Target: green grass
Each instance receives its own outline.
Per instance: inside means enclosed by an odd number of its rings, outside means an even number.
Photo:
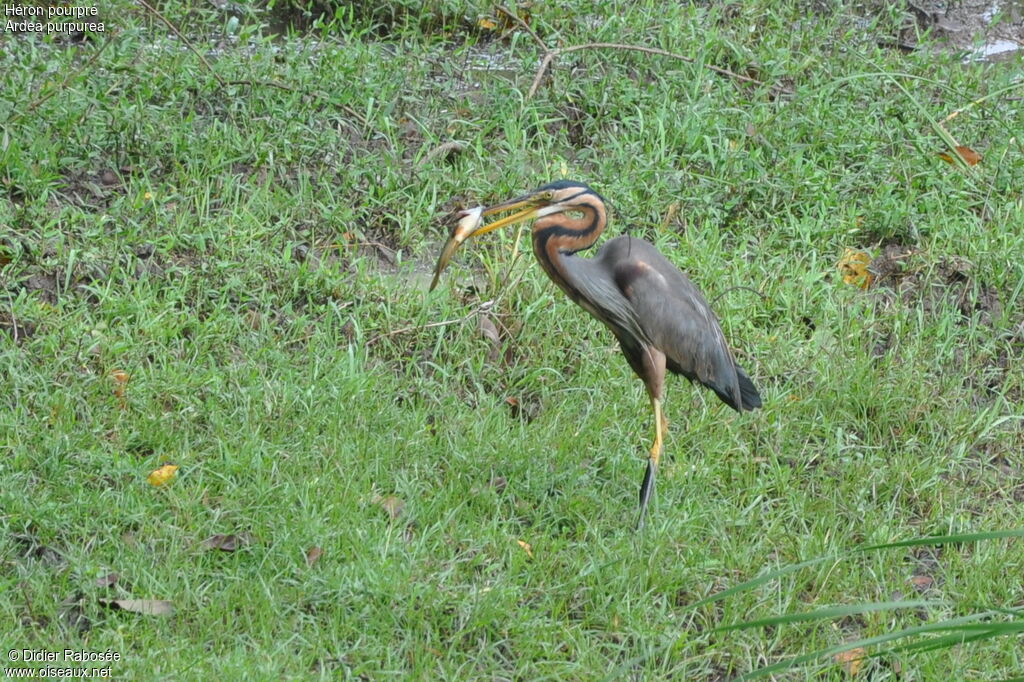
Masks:
[[[106,34],[86,48],[9,35],[0,46],[0,599],[0,641],[9,648],[117,650],[116,678],[731,679],[780,661],[868,638],[882,638],[860,676],[870,680],[1006,679],[1024,671],[1019,625],[1024,586],[1024,544],[1014,536],[858,550],[899,540],[1024,528],[1024,428],[1020,422],[1024,227],[1021,84],[1014,67],[961,64],[957,55],[923,51],[906,55],[876,47],[902,20],[898,13],[868,15],[752,1],[699,7],[653,2],[534,8],[531,25],[550,45],[605,41],[655,46],[795,89],[780,99],[680,61],[633,53],[584,51],[560,57],[535,99],[525,100],[540,52],[524,32],[498,36],[475,27],[489,6],[467,11],[436,3],[428,21],[412,3],[318,27],[306,36],[262,37],[254,14],[209,59],[225,86],[141,8],[112,4]],[[436,293],[425,293],[430,269],[446,235],[438,219],[453,208],[498,200],[565,175],[593,184],[614,206],[610,230],[650,238],[714,300],[728,338],[763,393],[765,409],[741,416],[680,379],[669,382],[667,458],[645,532],[632,530],[651,419],[645,395],[606,330],[561,295],[510,231],[463,247]],[[891,653],[885,635],[1000,608],[1016,610],[987,620],[998,638]],[[866,291],[843,283],[835,266],[847,247],[881,256],[886,244],[912,249],[897,275]],[[225,16],[183,4],[168,15],[205,54],[223,37]],[[944,129],[985,156],[980,166],[959,170],[935,156],[949,144],[936,122],[986,95]],[[168,599],[177,608],[170,618],[110,610],[100,598]],[[776,679],[848,679],[828,654],[776,674]],[[485,302],[502,335],[496,354],[472,313]],[[251,541],[235,553],[204,549],[207,537],[246,533]],[[182,467],[169,487],[150,487],[145,476],[166,461]],[[868,611],[864,605],[920,600],[928,605]],[[465,149],[449,159],[429,152],[453,140]],[[115,395],[114,370],[130,373],[123,399]],[[716,601],[701,600],[779,570]],[[95,583],[111,571],[120,576],[112,588]],[[806,622],[788,616],[836,608]],[[384,506],[388,497],[403,505],[395,519]]]

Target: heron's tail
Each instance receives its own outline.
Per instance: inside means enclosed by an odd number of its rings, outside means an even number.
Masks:
[[[741,367],[737,364],[736,368],[741,398],[741,410],[752,410],[762,406],[762,402],[758,390],[751,379]]]

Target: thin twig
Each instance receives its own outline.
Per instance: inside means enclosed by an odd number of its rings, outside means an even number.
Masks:
[[[694,58],[660,49],[642,46],[612,43],[589,43],[587,44],[551,49],[546,52],[538,69],[533,82],[527,94],[527,99],[532,98],[538,89],[545,73],[555,57],[571,52],[588,49],[614,49],[635,51],[677,59],[692,64],[697,63]],[[756,79],[736,73],[725,68],[704,64],[704,67],[720,75],[757,86],[766,86],[766,83]],[[790,90],[783,86],[776,85],[771,88],[779,94],[792,94]]]
[[[718,300],[727,294],[735,290],[746,290],[752,292],[757,295],[763,300],[768,300],[768,296],[750,286],[738,285],[736,286],[730,287],[723,291],[713,299],[712,304],[713,305],[717,304]]]
[[[265,80],[238,80],[226,81],[226,85],[241,85],[251,87],[260,86],[271,87],[308,96],[331,101],[329,96],[320,92],[313,92],[301,90],[295,88],[278,82]],[[367,121],[363,116],[351,107],[347,105],[339,105],[341,109],[361,123],[364,127],[367,126]]]
[[[272,81],[260,80],[252,80],[247,79],[243,80],[234,80],[225,82],[226,85],[242,85],[252,87],[257,85],[262,86],[273,87],[291,92],[297,92],[297,90],[290,86]]]
[[[226,87],[226,83],[205,58],[179,30],[176,26],[145,0],[139,0],[140,4],[142,5],[170,29],[183,43],[189,50],[193,52],[210,72],[221,87]]]
[[[516,288],[522,280],[525,270],[519,274],[519,278],[510,286],[507,286],[520,255],[517,250],[512,257],[512,262],[505,271],[505,275],[499,288],[498,296],[494,298],[479,304],[469,312],[462,316],[454,319],[442,319],[442,321],[398,329],[382,333],[370,338],[367,342],[368,348],[382,339],[401,334],[439,327],[447,327],[468,322],[475,316],[484,313],[490,313],[496,308],[506,294]],[[522,226],[516,234],[517,239],[522,233]],[[501,313],[493,313],[500,318]],[[517,246],[520,240],[516,239]]]
[[[388,251],[394,254],[398,252],[396,250],[378,241],[363,241],[361,242],[353,242],[346,244],[349,246],[371,246],[379,249]]]
[[[465,145],[456,141],[449,141],[439,145],[424,155],[416,165],[418,169],[427,165],[435,159],[442,156],[446,158],[453,154],[458,154],[465,151]]]
[[[459,318],[452,319],[410,326],[378,334],[370,338],[366,343],[367,348],[368,347],[385,338],[413,331],[418,331],[426,329],[453,325],[465,322],[479,314],[489,311],[495,302],[492,300],[480,304],[467,314]]]
[[[329,96],[319,93],[302,91],[283,84],[271,81],[259,80],[255,81],[247,80],[226,81],[215,71],[210,63],[205,58],[171,22],[145,0],[138,0],[142,5],[163,23],[194,53],[222,87],[229,85],[245,85],[249,86],[258,85],[273,87],[292,92],[297,92],[329,101]],[[367,119],[347,105],[339,105],[341,109],[361,123],[365,129],[368,125]]]
[[[66,76],[59,86],[53,88],[47,93],[30,104],[23,113],[18,114],[11,118],[7,123],[13,123],[34,110],[39,106],[66,86],[69,82],[94,63],[108,46],[113,43],[118,34],[116,33],[107,39],[86,63]]]
[[[532,28],[521,18],[518,15],[501,5],[498,5],[494,8],[514,21],[521,27],[527,31],[544,51],[549,51],[548,47]]]
[[[1009,86],[990,93],[973,101],[966,105],[952,112],[940,121],[940,125],[946,123],[958,116],[965,111],[980,104],[993,97],[997,96],[1014,88],[1019,86],[1024,85],[1024,81],[1019,81]],[[1013,98],[1007,98],[1003,101],[1012,101]]]

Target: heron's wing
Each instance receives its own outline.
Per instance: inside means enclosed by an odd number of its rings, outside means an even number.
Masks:
[[[681,271],[648,242],[630,237],[620,237],[608,242],[598,255],[605,266],[611,269],[614,281],[632,308],[635,317],[650,343],[666,355],[668,368],[710,388],[727,404],[737,410],[759,408],[761,402],[757,389],[744,371],[735,363],[718,321],[701,292]]]

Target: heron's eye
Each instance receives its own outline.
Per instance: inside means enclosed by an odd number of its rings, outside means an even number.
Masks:
[[[547,201],[551,201],[553,198],[553,192],[549,191],[547,191],[543,193],[542,198]]]

